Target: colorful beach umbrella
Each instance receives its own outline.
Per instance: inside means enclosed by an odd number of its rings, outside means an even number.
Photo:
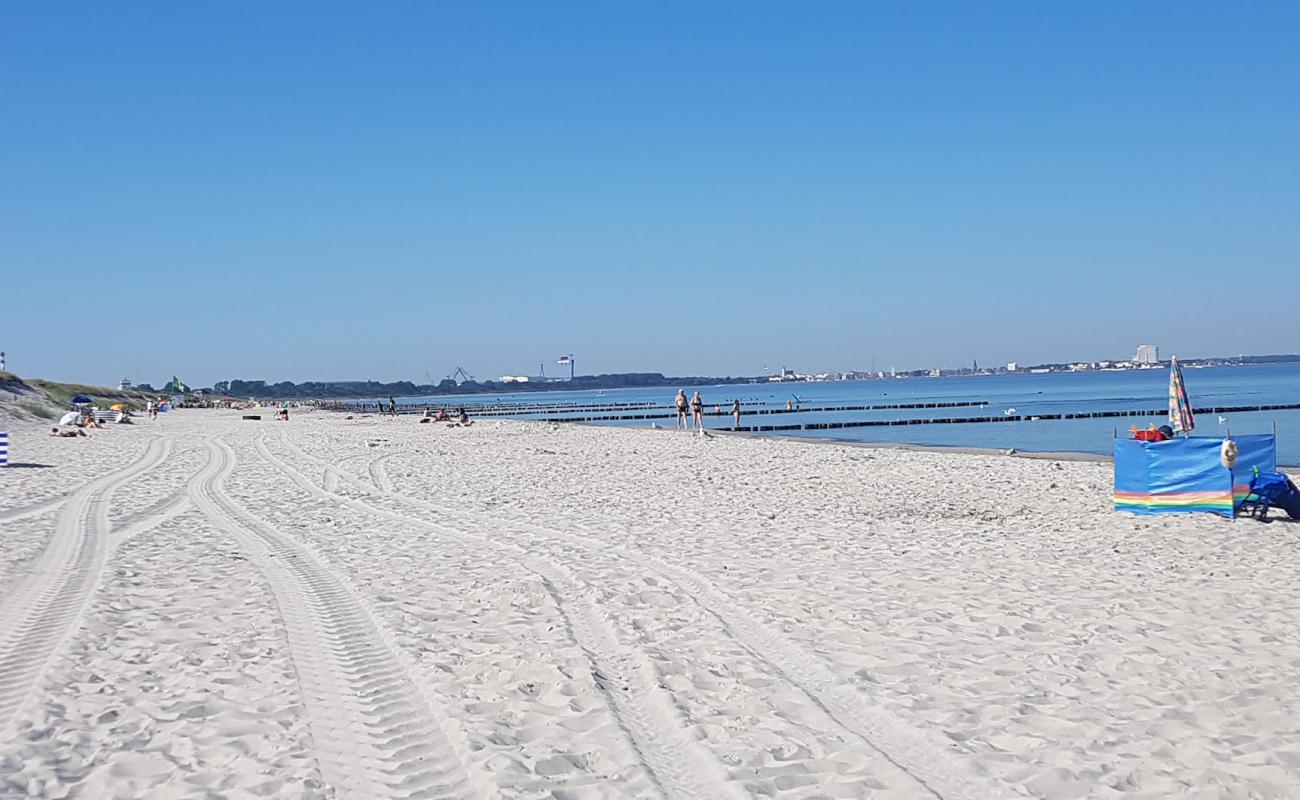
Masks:
[[[1174,432],[1189,433],[1196,427],[1192,408],[1187,392],[1180,366],[1175,356],[1171,360],[1169,392],[1169,423]]]

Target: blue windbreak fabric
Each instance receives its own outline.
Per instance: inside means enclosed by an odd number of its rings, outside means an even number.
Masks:
[[[1231,472],[1220,464],[1221,439],[1206,437],[1185,437],[1163,442],[1147,442],[1117,438],[1115,445],[1115,509],[1142,514],[1202,512],[1232,517],[1234,510]]]
[[[1249,486],[1256,467],[1261,474],[1270,474],[1276,472],[1276,440],[1274,434],[1257,434],[1232,437],[1238,448],[1238,455],[1233,471],[1233,486],[1235,505],[1239,506],[1249,491]]]

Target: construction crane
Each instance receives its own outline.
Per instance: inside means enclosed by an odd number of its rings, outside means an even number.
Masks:
[[[465,382],[474,382],[476,378],[466,372],[463,367],[457,366],[454,371],[447,376],[447,378],[452,380],[458,384],[458,385]]]

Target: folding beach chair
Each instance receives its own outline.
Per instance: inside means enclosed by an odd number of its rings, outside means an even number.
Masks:
[[[1292,519],[1300,519],[1300,493],[1284,473],[1257,473],[1250,482],[1250,491],[1239,507],[1238,512],[1242,515],[1251,516],[1262,521],[1266,521],[1269,510],[1274,507],[1282,508]]]

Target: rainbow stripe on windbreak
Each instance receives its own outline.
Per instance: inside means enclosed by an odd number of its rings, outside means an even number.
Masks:
[[[1114,496],[1115,510],[1142,514],[1207,512],[1232,516],[1235,508],[1233,494],[1225,491],[1210,491],[1178,492],[1161,494],[1115,491]]]

